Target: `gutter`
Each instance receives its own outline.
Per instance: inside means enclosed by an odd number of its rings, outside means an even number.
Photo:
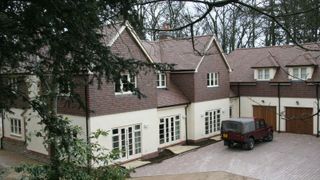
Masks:
[[[86,127],[86,138],[88,145],[90,141],[89,130],[89,122],[90,118],[89,103],[89,97],[88,90],[88,86],[86,83],[85,88],[85,111]]]
[[[237,92],[239,100],[238,102],[240,103],[238,103],[239,107],[239,119],[241,116],[241,104],[240,99],[241,101],[240,90],[240,85],[238,82],[237,87]]]
[[[89,126],[90,116],[89,99],[88,83],[86,81],[85,88],[85,111],[86,127],[86,140],[88,146],[90,143]],[[90,173],[91,165],[91,159],[89,156],[87,159],[87,169],[88,173]]]
[[[183,70],[173,70],[169,72],[172,73],[177,73],[175,74],[182,73],[195,73],[197,72],[193,69],[187,69]]]
[[[277,86],[278,96],[278,126],[279,130],[278,128],[278,133],[280,133],[280,129],[281,123],[280,124],[281,117],[281,113],[280,112],[281,108],[280,104],[281,106],[281,102],[280,89],[280,84],[279,82]]]
[[[23,109],[25,110],[21,113],[21,117],[23,117],[24,127],[23,126],[24,130],[24,133],[25,141],[24,142],[26,146],[27,144],[27,139],[29,138],[27,138],[26,123],[26,119],[27,119],[25,115],[27,113],[28,109]]]
[[[189,101],[188,103],[183,103],[171,105],[162,106],[156,107],[159,109],[173,107],[178,106],[187,105],[187,107],[189,103],[190,105]]]

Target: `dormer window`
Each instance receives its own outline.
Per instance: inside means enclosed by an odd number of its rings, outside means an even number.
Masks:
[[[313,69],[312,67],[292,67],[290,68],[289,69],[289,79],[296,80],[303,80],[310,79],[312,75]]]
[[[275,74],[276,74],[277,68],[273,67],[272,68],[268,67],[270,68],[254,68],[254,79],[258,81],[269,81],[274,78]]]
[[[304,68],[299,68],[295,67],[294,69],[293,67],[293,75],[295,79],[297,79],[306,80],[307,78],[307,68],[303,67]]]
[[[270,69],[268,68],[264,68],[262,69],[258,69],[258,79],[256,80],[270,80]]]
[[[163,73],[157,73],[157,88],[166,88],[166,74],[162,72]]]

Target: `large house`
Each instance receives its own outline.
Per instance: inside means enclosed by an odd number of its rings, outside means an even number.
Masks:
[[[135,84],[146,97],[141,99],[128,90],[124,82],[104,83],[99,90],[97,82],[85,86],[81,86],[75,89],[87,105],[87,109],[80,109],[78,104],[67,104],[68,96],[60,96],[58,106],[58,113],[70,119],[72,123],[81,127],[83,131],[81,137],[86,140],[89,134],[100,129],[109,131],[109,135],[98,140],[99,143],[109,149],[121,149],[119,161],[124,162],[139,158],[150,158],[158,155],[159,151],[169,146],[186,143],[195,143],[219,134],[222,121],[232,117],[256,117],[266,119],[276,130],[294,133],[319,135],[319,93],[320,75],[319,71],[320,59],[320,51],[305,51],[296,46],[284,46],[244,49],[238,49],[228,55],[228,62],[214,36],[202,36],[186,39],[173,39],[166,35],[157,42],[141,41],[129,24],[125,24],[121,26],[107,26],[103,32],[105,36],[103,41],[117,56],[155,63],[164,63],[175,64],[174,70],[163,72],[142,72],[133,78],[124,71],[122,77]],[[6,112],[2,114],[3,148],[40,157],[47,157],[48,151],[43,145],[43,139],[35,136],[34,132],[42,128],[38,123],[39,118],[26,103],[18,98],[11,109],[15,114]],[[16,75],[9,78],[9,82],[31,99],[40,91],[35,77],[31,76]],[[319,49],[319,44],[304,44],[306,48]],[[84,78],[90,78],[90,74],[84,77],[75,77],[75,81],[80,81]]]
[[[103,84],[99,90],[97,82],[75,89],[87,105],[87,109],[80,109],[77,104],[66,105],[67,96],[60,97],[58,104],[58,113],[70,119],[72,123],[81,127],[83,132],[80,136],[86,140],[89,134],[100,129],[110,132],[108,136],[99,138],[99,143],[109,149],[121,149],[119,161],[123,162],[139,158],[155,157],[161,149],[176,144],[181,144],[187,142],[196,142],[219,134],[221,121],[229,118],[229,74],[230,68],[221,49],[213,36],[194,37],[194,47],[191,39],[171,39],[167,37],[156,42],[141,41],[128,23],[121,26],[107,26],[104,31],[105,36],[104,43],[111,48],[112,52],[122,57],[135,59],[143,61],[171,63],[176,64],[174,70],[167,72],[142,72],[134,78],[124,72],[122,77],[135,84],[146,97],[140,99],[126,88],[126,84],[120,80],[114,83]],[[11,109],[15,114],[4,112],[2,118],[4,135],[2,139],[4,148],[32,155],[47,157],[49,151],[42,145],[43,139],[35,136],[34,132],[42,128],[38,123],[39,118],[26,103],[18,100]],[[8,80],[16,83],[18,79],[25,79],[14,88],[21,88],[30,99],[40,92],[34,76],[13,76]],[[76,77],[75,81],[80,81],[84,78],[90,78],[90,74],[85,77]]]
[[[315,43],[311,44],[305,44],[304,47],[312,51],[306,51],[297,46],[290,45],[247,49],[237,49],[227,56],[233,71],[230,75],[231,96],[230,100],[232,117],[251,117],[253,116],[267,119],[272,126],[278,131],[302,134],[309,134],[319,136],[319,92],[320,74],[319,70],[320,60],[320,44]]]

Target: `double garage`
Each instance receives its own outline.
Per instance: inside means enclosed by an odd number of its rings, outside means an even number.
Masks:
[[[285,117],[281,117],[287,122],[285,124],[286,128],[286,132],[292,133],[303,134],[308,134],[313,135],[313,109],[311,108],[289,107],[285,107]],[[274,128],[278,126],[277,123],[277,107],[275,106],[255,106],[254,104],[253,109],[253,116],[256,118],[262,118],[266,120],[266,122]]]

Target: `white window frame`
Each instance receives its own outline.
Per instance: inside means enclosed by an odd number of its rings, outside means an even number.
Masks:
[[[126,91],[123,90],[124,86],[124,83],[122,81],[123,76],[127,76],[127,81],[134,84],[135,88],[137,87],[137,80],[136,76],[132,75],[130,75],[129,73],[125,73],[121,75],[121,78],[120,78],[118,83],[120,84],[120,92],[117,92],[116,90],[117,82],[115,82],[115,94],[118,95],[131,94],[134,93],[130,90]],[[132,77],[130,76],[133,76],[134,80],[134,82],[131,81],[131,79]]]
[[[307,67],[293,67],[292,70],[292,80],[297,80],[295,81],[303,80],[307,80],[308,78],[308,71]],[[304,70],[305,72],[305,76],[303,77],[302,71]],[[295,72],[296,70],[296,74]]]
[[[159,143],[160,145],[170,143],[177,141],[181,139],[181,115],[172,115],[174,116],[161,117],[159,120]]]
[[[142,153],[142,125],[140,124],[136,124],[128,126],[113,128],[111,132],[112,134],[112,140],[111,138],[112,144],[112,149],[119,152],[119,159],[128,159]],[[120,131],[124,128],[124,134]],[[128,132],[129,128],[131,128],[131,132]],[[131,133],[131,138],[130,136]]]
[[[204,124],[205,128],[204,131],[206,135],[212,134],[215,133],[220,132],[221,126],[221,111],[220,109],[216,109],[214,110],[210,110],[205,112],[205,120]]]
[[[166,74],[163,72],[158,72],[157,75],[157,88],[166,88]]]
[[[271,73],[270,75],[271,71],[270,68],[261,68],[257,69],[257,80],[263,81],[267,81],[271,79]]]
[[[213,72],[209,72],[211,73],[207,73],[207,87],[218,87],[219,85],[219,73]]]
[[[22,133],[22,123],[21,119],[15,118],[10,118],[10,134],[12,135],[21,137]]]
[[[71,88],[69,83],[67,86],[67,91],[69,92],[65,93],[61,92],[60,84],[58,87],[59,96],[61,97],[64,96],[70,96],[71,94]]]
[[[7,81],[7,85],[14,91],[18,91],[18,77],[16,76],[9,76]]]

